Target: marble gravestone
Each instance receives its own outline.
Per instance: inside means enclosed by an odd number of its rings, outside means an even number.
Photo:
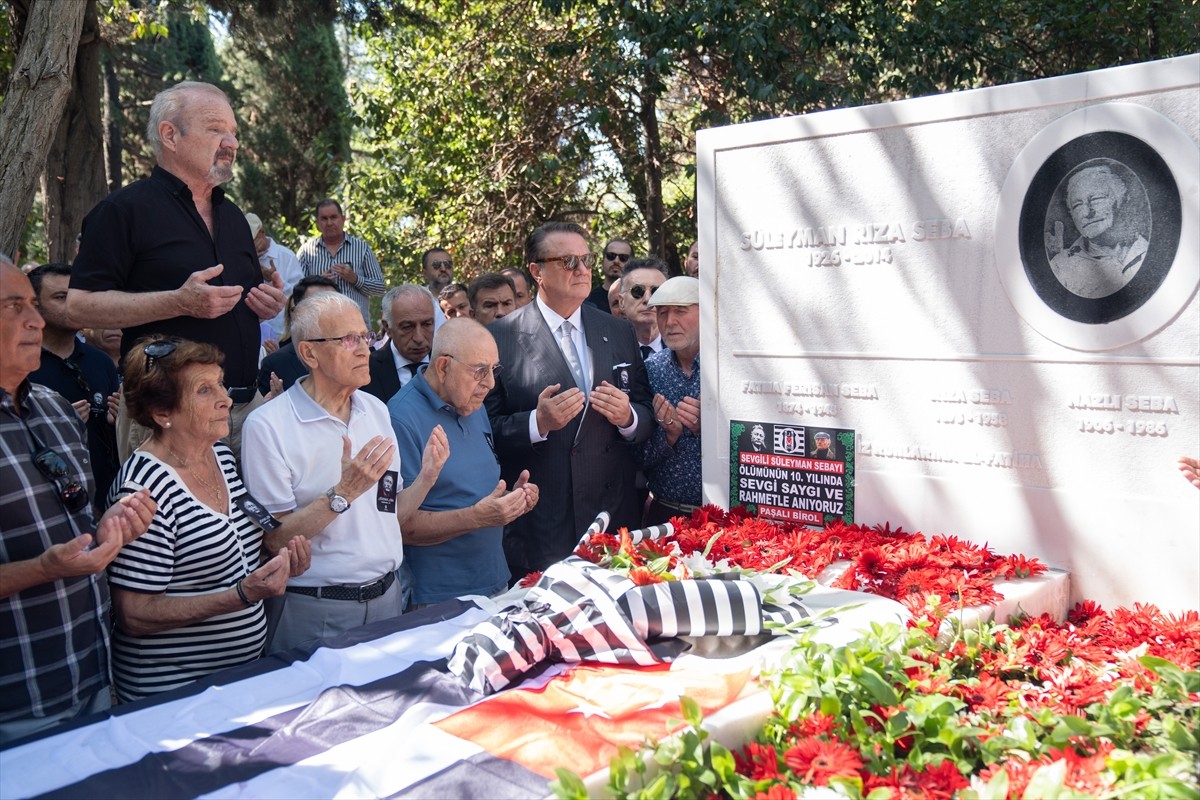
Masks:
[[[1094,599],[1108,608],[1150,601],[1169,611],[1200,607],[1200,492],[1181,478],[1175,460],[1200,451],[1200,55],[1078,75],[702,131],[698,135],[698,208],[701,261],[704,484],[706,502],[729,505],[732,479],[751,448],[750,431],[804,462],[818,432],[834,431],[852,500],[844,511],[856,521],[959,536],[1005,552],[1024,553],[1071,572],[1072,600]],[[758,488],[778,489],[765,466]]]

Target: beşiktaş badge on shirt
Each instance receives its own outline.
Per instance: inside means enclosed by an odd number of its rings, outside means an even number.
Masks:
[[[615,364],[612,369],[613,383],[618,389],[627,394],[631,393],[631,364],[627,363]]]
[[[265,507],[246,492],[234,499],[234,503],[256,524],[265,531],[271,531],[281,526],[281,522],[275,518]]]
[[[377,485],[377,493],[376,500],[377,508],[380,512],[395,513],[396,509],[396,500],[398,492],[398,473],[394,470],[388,470],[380,479]]]

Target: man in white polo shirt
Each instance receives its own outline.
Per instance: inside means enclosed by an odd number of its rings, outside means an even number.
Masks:
[[[401,525],[417,509],[436,480],[448,455],[447,437],[439,426],[432,432],[424,450],[420,472],[409,488],[400,489],[400,463],[387,409],[379,399],[357,390],[368,382],[369,335],[357,306],[341,294],[325,293],[307,300],[293,311],[292,332],[297,354],[311,372],[282,395],[253,412],[246,421],[243,456],[245,482],[251,494],[276,517],[293,514],[300,518],[299,531],[311,540],[313,555],[311,570],[290,581],[268,645],[270,650],[288,649],[313,639],[332,636],[359,625],[400,615],[405,605],[407,587],[398,585],[397,572],[403,558]],[[274,531],[267,531],[263,545],[273,546]]]

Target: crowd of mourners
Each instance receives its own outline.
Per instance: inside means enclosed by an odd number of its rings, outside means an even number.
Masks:
[[[610,528],[637,527],[688,514],[701,503],[698,252],[694,244],[678,277],[657,257],[637,258],[630,240],[614,237],[595,253],[586,230],[571,222],[532,223],[520,268],[499,269],[456,284],[452,251],[433,247],[421,257],[424,282],[389,287],[368,242],[346,233],[342,205],[327,197],[316,204],[317,235],[293,251],[272,239],[259,216],[240,210],[219,188],[232,177],[239,129],[227,96],[213,85],[184,81],[153,98],[147,134],[157,162],[151,174],[109,195],[86,216],[72,263],[20,268],[0,257],[0,746],[92,712],[173,690],[211,673],[457,597],[502,595],[514,582],[567,556],[600,511],[610,514]],[[369,302],[381,295],[382,321],[373,326]]]

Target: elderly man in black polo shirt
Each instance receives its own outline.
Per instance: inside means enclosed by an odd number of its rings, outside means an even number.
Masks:
[[[141,337],[155,333],[215,344],[224,354],[225,381],[233,401],[230,444],[239,453],[241,420],[261,397],[256,389],[261,320],[273,319],[284,306],[283,282],[278,273],[265,282],[249,226],[241,211],[225,197],[219,185],[230,180],[238,145],[236,120],[226,95],[214,85],[185,81],[159,93],[151,105],[147,134],[158,163],[151,175],[119,190],[98,204],[85,218],[79,255],[74,262],[68,304],[69,316],[82,327],[123,328],[122,355]],[[123,413],[118,421],[118,442],[123,459],[144,438]]]
[[[41,359],[43,322],[30,281],[7,259],[0,255],[0,488],[0,630],[0,745],[54,725],[109,706],[109,598],[103,571],[126,543],[147,530],[156,506],[144,490],[121,499],[94,526],[89,496],[93,486],[83,455],[86,451],[83,424],[65,398],[27,379]]]

